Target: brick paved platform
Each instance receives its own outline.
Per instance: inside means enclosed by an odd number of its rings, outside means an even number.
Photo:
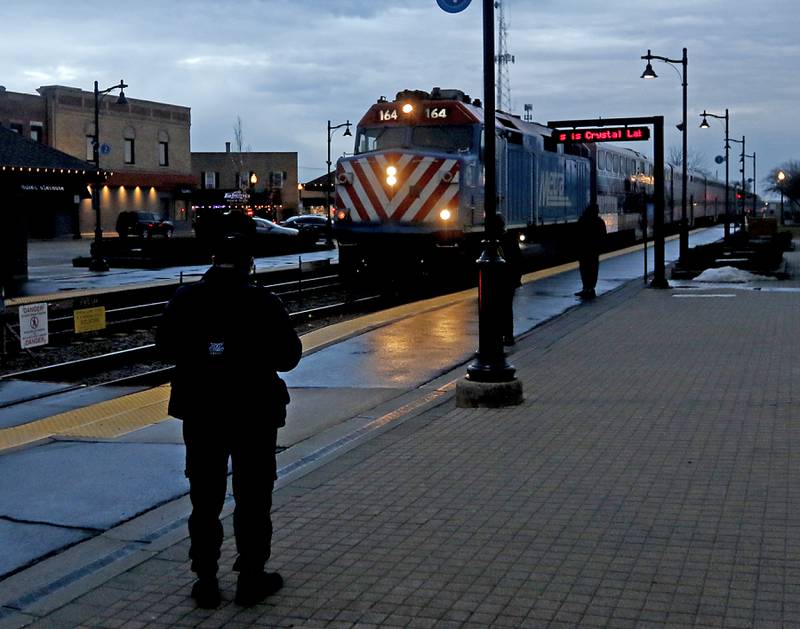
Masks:
[[[222,567],[223,606],[213,611],[195,610],[191,601],[185,526],[141,543],[111,576],[90,576],[60,593],[20,596],[19,611],[8,611],[0,626],[83,627],[576,627],[800,627],[800,288],[796,282],[773,282],[756,291],[723,287],[657,291],[633,285],[579,307],[535,330],[517,345],[511,358],[525,387],[525,404],[507,409],[457,409],[451,391],[302,475],[286,476],[276,489],[274,554],[269,567],[283,573],[287,587],[261,605],[246,610],[234,604],[233,543],[228,515]]]

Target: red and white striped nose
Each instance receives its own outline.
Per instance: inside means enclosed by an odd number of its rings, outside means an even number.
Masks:
[[[457,159],[388,153],[361,157],[340,162],[337,177],[339,199],[343,206],[350,210],[352,218],[371,222],[388,220],[413,223],[420,223],[439,220],[449,220],[458,208],[459,198],[460,163]],[[448,219],[443,219],[440,212],[446,208],[450,214]]]

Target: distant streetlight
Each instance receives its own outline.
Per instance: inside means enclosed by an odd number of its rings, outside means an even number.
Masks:
[[[725,209],[724,232],[725,238],[729,238],[730,232],[729,181],[729,153],[730,149],[729,138],[729,112],[726,107],[724,116],[713,114],[704,110],[702,114],[702,120],[699,126],[702,130],[710,127],[706,117],[711,117],[725,120]]]
[[[647,79],[658,78],[651,65],[653,59],[659,60],[672,65],[682,64],[682,84],[683,92],[682,104],[683,110],[682,123],[678,127],[682,134],[682,205],[680,231],[680,257],[684,258],[688,250],[687,194],[688,171],[687,162],[688,133],[687,112],[687,75],[688,61],[687,48],[683,48],[681,59],[670,59],[662,56],[652,55],[650,50],[640,58],[647,60],[647,65],[640,78]]]
[[[102,232],[99,181],[92,187],[92,204],[95,214],[95,238],[92,250],[92,258],[89,265],[89,270],[102,272],[110,270],[108,264],[102,256],[101,249],[103,236]],[[93,150],[93,159],[99,175],[100,171],[99,157],[100,153],[99,132],[99,107],[102,97],[114,90],[119,89],[120,93],[117,100],[117,104],[122,105],[127,104],[123,89],[129,86],[120,80],[119,84],[110,87],[102,91],[98,89],[98,82],[94,80],[94,127]]]
[[[783,226],[785,224],[784,209],[784,196],[783,192],[784,182],[786,178],[786,175],[784,171],[780,170],[777,175],[777,177],[780,193],[780,221]]]
[[[258,178],[256,174],[255,173],[251,173],[250,179],[250,183],[253,187],[257,184],[258,180]]]
[[[332,232],[331,207],[330,202],[331,176],[331,142],[332,136],[336,129],[346,127],[343,136],[352,136],[350,129],[351,124],[348,120],[344,123],[332,126],[330,119],[327,122],[327,166],[326,189],[326,205],[327,227],[328,238],[330,239]]]

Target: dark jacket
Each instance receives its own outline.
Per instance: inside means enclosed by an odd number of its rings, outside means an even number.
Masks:
[[[289,371],[299,363],[303,347],[289,320],[288,313],[278,298],[266,289],[251,284],[246,275],[236,270],[211,267],[200,282],[180,288],[169,303],[157,332],[156,343],[164,359],[176,365],[168,411],[170,415],[185,420],[225,415],[220,419],[231,418],[261,419],[283,425],[289,397],[285,383],[277,375],[276,371]]]
[[[577,223],[578,233],[578,253],[580,258],[585,259],[597,258],[602,251],[607,231],[604,221],[598,216],[596,212],[586,211],[579,219]]]
[[[506,263],[506,277],[509,287],[513,290],[521,285],[522,267],[522,254],[520,248],[518,235],[514,233],[503,232],[500,238],[500,254],[504,259]]]

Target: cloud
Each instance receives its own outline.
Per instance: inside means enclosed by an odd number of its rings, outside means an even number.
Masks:
[[[42,67],[20,68],[18,70],[25,79],[40,84],[56,84],[66,82],[72,82],[78,80],[85,75],[85,68],[63,65],[59,65],[54,67]]]
[[[235,3],[206,0],[137,0],[136,4],[109,1],[107,10],[97,11],[96,0],[7,0],[0,4],[0,21],[8,27],[0,41],[1,80],[9,90],[33,93],[41,84],[60,83],[90,89],[94,79],[109,85],[124,77],[128,96],[192,107],[192,146],[197,150],[222,150],[239,113],[252,150],[297,150],[303,174],[319,174],[325,166],[326,120],[355,122],[380,95],[391,98],[402,89],[458,88],[482,98],[482,14],[479,0],[460,14],[445,14],[433,0],[245,0]],[[508,67],[512,100],[516,110],[532,102],[536,119],[663,114],[669,122],[667,145],[679,143],[680,134],[673,130],[682,113],[680,78],[660,63],[658,81],[641,81],[642,55],[648,51],[678,59],[684,46],[689,50],[689,116],[698,120],[701,109],[731,110],[732,133],[751,137],[764,167],[795,157],[800,133],[785,122],[794,119],[800,88],[791,78],[800,60],[794,2],[789,0],[650,0],[642,6],[621,0],[503,0],[508,24],[508,46],[517,61]],[[689,138],[710,159],[719,152],[720,132],[701,133],[692,126]],[[353,149],[348,138],[333,137],[333,155]]]
[[[229,55],[216,55],[210,54],[184,58],[177,60],[177,64],[199,69],[218,68],[226,69],[235,68],[257,68],[270,67],[272,63],[268,55],[262,55],[258,57]]]

